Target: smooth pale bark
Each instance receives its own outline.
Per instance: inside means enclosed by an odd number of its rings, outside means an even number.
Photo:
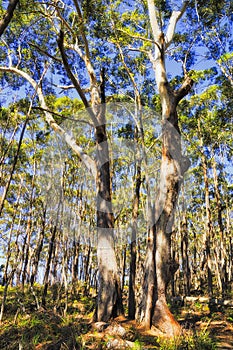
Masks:
[[[165,36],[158,24],[154,0],[148,0],[148,6],[150,22],[153,36],[155,42],[154,53],[149,56],[154,68],[156,83],[158,88],[161,101],[163,126],[160,192],[156,202],[155,217],[155,221],[156,225],[155,229],[156,237],[155,245],[156,249],[155,256],[156,286],[153,303],[154,306],[151,313],[152,323],[167,335],[172,336],[180,332],[180,326],[169,310],[166,299],[167,288],[172,276],[176,270],[178,266],[171,258],[171,236],[173,219],[175,207],[177,200],[180,186],[183,176],[189,165],[189,161],[181,154],[180,132],[178,124],[178,117],[176,109],[179,102],[183,97],[187,95],[191,88],[193,83],[190,78],[186,76],[183,84],[178,90],[174,91],[170,86],[167,77],[165,65],[165,51],[172,41],[174,34],[177,22],[184,12],[188,2],[185,1],[180,11],[173,11],[167,31]],[[149,289],[153,287],[152,280]],[[148,320],[146,319],[146,326],[148,326]]]
[[[163,150],[161,168],[161,177],[160,192],[163,193],[164,201],[162,211],[156,224],[156,271],[157,295],[154,312],[152,319],[152,323],[162,331],[172,336],[180,332],[180,327],[169,310],[166,299],[167,288],[172,276],[175,272],[178,266],[171,260],[171,231],[168,226],[173,216],[179,189],[179,175],[174,159],[171,159],[167,152],[168,151],[163,145]]]

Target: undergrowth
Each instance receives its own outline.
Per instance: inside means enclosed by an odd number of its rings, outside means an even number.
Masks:
[[[182,336],[176,337],[172,339],[158,339],[159,345],[159,349],[162,350],[213,350],[217,349],[216,343],[210,335],[208,331],[204,330],[203,331],[197,332],[191,332],[189,331],[185,332]]]
[[[69,291],[68,299],[64,291],[61,291],[59,302],[54,296],[54,290],[49,290],[46,307],[38,307],[38,300],[41,301],[42,290],[41,286],[36,285],[33,291],[29,288],[25,288],[24,292],[18,288],[14,287],[9,289],[2,323],[0,327],[0,350],[59,350],[66,349],[70,350],[91,349],[111,349],[111,340],[119,337],[110,336],[105,332],[99,332],[92,329],[91,320],[93,315],[95,303],[95,297],[84,296],[83,291],[81,286],[77,286]],[[136,350],[152,349],[171,350],[214,350],[216,347],[214,340],[206,330],[200,332],[186,331],[182,336],[170,340],[144,334],[135,326],[123,324],[127,330],[125,340],[128,340],[131,344],[129,348]],[[0,304],[3,294],[3,288],[0,286]],[[227,317],[231,320],[232,314]],[[66,300],[70,301],[66,305]]]

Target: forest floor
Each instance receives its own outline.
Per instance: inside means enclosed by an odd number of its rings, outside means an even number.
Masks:
[[[9,288],[3,319],[0,325],[0,350],[42,350],[111,349],[133,349],[192,350],[226,350],[233,349],[233,309],[225,306],[210,312],[208,304],[197,301],[185,306],[170,306],[182,326],[183,335],[178,338],[170,340],[165,338],[154,328],[147,332],[134,321],[130,321],[124,317],[120,317],[109,323],[91,323],[94,307],[94,298],[83,296],[81,288],[76,294],[69,294],[67,299],[63,293],[62,298],[57,298],[57,291],[49,291],[46,308],[39,307],[38,302],[40,300],[42,291],[40,286],[36,286],[33,291],[29,289],[23,292],[16,288]],[[3,287],[0,287],[0,304],[3,296]],[[68,300],[67,305],[64,300]]]

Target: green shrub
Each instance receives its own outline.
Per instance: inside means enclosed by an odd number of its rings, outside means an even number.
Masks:
[[[181,336],[173,338],[174,339],[158,339],[160,347],[161,350],[213,350],[217,349],[217,347],[215,342],[210,336],[207,330],[195,333],[187,333]]]

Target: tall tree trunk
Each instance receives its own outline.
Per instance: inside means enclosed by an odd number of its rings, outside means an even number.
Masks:
[[[27,278],[30,276],[27,276],[27,272],[30,259],[30,248],[32,229],[32,219],[31,214],[32,216],[31,209],[30,208],[29,216],[27,221],[26,234],[25,246],[24,261],[24,265],[22,271],[22,278],[21,282],[22,286],[22,290],[24,290],[25,283],[27,282]]]
[[[190,294],[190,269],[189,264],[188,243],[188,234],[187,219],[185,214],[183,215],[183,219],[180,223],[181,229],[180,227],[181,239],[181,250],[182,264],[183,276],[184,290],[184,294],[185,296],[189,296]]]
[[[30,283],[32,287],[34,283],[38,272],[38,268],[40,259],[40,256],[42,251],[45,233],[46,217],[46,208],[47,207],[43,208],[43,215],[40,229],[39,234],[38,240],[35,249],[33,259],[32,267],[32,271],[30,279]]]
[[[132,221],[132,230],[130,248],[130,263],[129,280],[129,284],[128,307],[128,316],[130,319],[134,319],[135,317],[136,308],[135,291],[136,266],[136,251],[137,229],[137,223],[139,207],[140,193],[140,189],[142,181],[141,178],[141,166],[137,164],[136,176],[136,180],[135,187],[133,204]]]
[[[153,319],[153,324],[160,328],[164,332],[171,335],[176,334],[180,331],[180,327],[169,310],[167,305],[166,298],[167,287],[178,266],[171,258],[171,237],[174,213],[175,208],[178,197],[179,189],[183,179],[184,174],[187,170],[189,165],[188,159],[182,155],[181,149],[180,132],[178,124],[178,117],[176,109],[179,102],[190,90],[193,82],[188,76],[179,90],[173,92],[167,80],[163,55],[161,54],[153,63],[158,87],[162,105],[163,133],[162,140],[162,151],[160,183],[160,190],[156,206],[155,218],[156,222],[156,277],[157,293]],[[165,49],[162,37],[160,42],[161,48],[161,53]]]
[[[226,287],[230,294],[232,290],[233,292],[233,239],[230,234],[232,228],[231,212],[232,213],[231,207],[232,209],[230,198],[230,194],[227,193],[226,197],[224,198],[226,206],[226,233],[225,231],[226,237],[229,237],[227,248],[226,275],[227,286]]]
[[[22,223],[22,213],[20,212],[18,221],[18,225],[16,231],[16,235],[15,242],[14,244],[16,248],[15,247],[14,257],[13,255],[14,260],[12,266],[13,266],[12,269],[13,272],[11,282],[13,287],[14,274],[15,275],[16,273],[16,279],[15,283],[17,287],[20,283],[20,275],[21,271],[18,267],[20,256],[20,246],[19,239],[21,231]]]
[[[96,181],[97,195],[96,199],[97,217],[97,252],[99,279],[99,285],[96,310],[94,318],[98,321],[109,321],[110,318],[115,317],[123,313],[122,295],[117,263],[114,247],[114,219],[112,207],[112,195],[110,165],[110,158],[108,140],[106,131],[105,80],[105,72],[103,68],[101,71],[101,82],[99,86],[93,74],[89,76],[92,82],[91,104],[96,117],[95,126],[96,148],[96,164],[97,168]]]
[[[188,161],[182,156],[179,136],[178,119],[176,111],[177,102],[169,88],[163,96],[165,84],[161,83],[160,92],[161,99],[165,99],[163,116],[169,123],[165,128],[163,135],[162,155],[161,166],[160,191],[158,200],[156,204],[156,262],[157,296],[152,323],[165,333],[173,335],[178,333],[180,329],[179,325],[170,312],[167,305],[166,298],[167,288],[172,276],[178,268],[178,264],[171,259],[171,239],[174,211],[178,196],[180,185],[184,174],[188,166]]]
[[[136,268],[136,240],[132,240],[130,244],[130,263],[129,282],[129,286],[128,305],[128,315],[129,319],[135,319],[136,305],[135,292],[135,288]]]
[[[10,263],[10,259],[12,254],[11,247],[12,249],[12,239],[17,212],[18,207],[21,194],[22,184],[22,182],[21,181],[19,188],[17,197],[16,202],[14,206],[14,210],[13,214],[12,221],[10,229],[9,236],[7,244],[6,260],[4,268],[4,271],[2,283],[3,287],[7,282],[8,278],[8,268]],[[21,221],[19,218],[19,222]]]
[[[57,230],[57,229],[56,225],[51,226],[51,236],[49,244],[48,254],[47,259],[45,272],[43,284],[44,286],[42,297],[42,304],[45,308],[46,304],[46,298],[48,289],[49,281],[49,274],[51,265],[52,255],[54,250],[54,246]]]
[[[147,248],[145,261],[144,266],[143,292],[142,300],[140,307],[142,309],[140,312],[144,327],[147,329],[151,328],[154,304],[157,293],[156,269],[155,258],[155,249],[156,245],[155,236],[155,226],[151,225],[149,229],[147,241]]]
[[[156,288],[156,278],[155,253],[156,239],[155,234],[154,213],[154,209],[152,203],[150,185],[150,180],[146,170],[145,174],[145,181],[147,192],[146,207],[147,205],[147,238],[146,255],[144,264],[143,269],[143,279],[142,283],[140,299],[138,303],[136,313],[137,317],[143,324],[146,329],[151,328],[153,310],[155,298]],[[148,162],[144,140],[144,134],[142,126],[141,129],[142,149],[144,161],[147,170]],[[140,122],[141,120],[141,112],[140,114]],[[140,102],[139,105],[140,108]]]
[[[77,242],[74,236],[73,243],[73,252],[72,269],[72,283],[73,283],[77,282],[78,278],[79,266],[79,259],[80,247],[80,243],[79,238]]]
[[[17,268],[16,275],[16,284],[18,287],[21,283],[22,279],[22,273],[25,260],[25,251],[26,245],[27,235],[25,234],[22,240],[21,249],[20,260]]]
[[[111,318],[117,316],[123,312],[120,281],[118,273],[117,263],[114,248],[113,232],[114,228],[114,222],[111,199],[111,184],[109,162],[109,152],[106,131],[104,111],[99,117],[99,125],[96,126],[97,156],[97,166],[98,170],[97,177],[97,228],[98,236],[97,251],[99,274],[99,286],[97,302],[96,316],[96,320],[101,321],[107,321]]]
[[[85,28],[81,25],[80,29],[85,45],[84,46],[85,53],[82,57],[84,60],[89,77],[90,83],[91,104],[90,105],[78,81],[72,71],[67,59],[64,47],[64,34],[61,30],[58,41],[58,45],[62,57],[63,63],[69,77],[74,85],[86,108],[95,127],[96,151],[96,162],[91,161],[88,156],[82,152],[78,151],[80,157],[96,177],[97,199],[96,197],[97,235],[98,239],[97,246],[97,254],[99,274],[99,286],[96,309],[94,317],[97,321],[107,321],[112,317],[114,317],[123,312],[120,282],[118,274],[117,262],[114,247],[113,231],[114,229],[114,221],[112,209],[111,188],[111,180],[109,162],[109,150],[106,130],[105,109],[105,73],[103,68],[101,71],[100,78],[102,82],[98,83],[90,57],[90,52],[87,39],[85,33]],[[84,23],[81,10],[77,1],[74,1],[80,23]],[[80,148],[75,145],[75,149]],[[95,171],[93,172],[93,166]]]
[[[180,11],[173,11],[170,20],[167,30],[166,35],[162,32],[158,19],[154,0],[147,0],[150,22],[153,38],[155,43],[154,52],[150,57],[154,69],[156,82],[159,92],[161,102],[162,110],[163,133],[162,138],[162,151],[159,193],[155,208],[155,224],[156,240],[155,245],[156,249],[155,258],[156,284],[156,290],[154,294],[154,307],[152,311],[152,323],[162,331],[171,336],[180,332],[180,327],[169,310],[166,300],[166,296],[167,288],[172,276],[177,269],[177,265],[171,260],[171,236],[174,212],[178,196],[179,189],[184,174],[188,168],[189,162],[187,158],[182,156],[181,150],[180,133],[178,123],[177,106],[180,100],[187,95],[192,86],[193,82],[187,75],[181,87],[177,90],[172,90],[167,78],[165,63],[165,51],[172,41],[177,23],[183,14],[188,2],[184,2]]]
[[[126,268],[126,263],[127,249],[125,244],[122,248],[123,249],[122,254],[122,274],[121,289],[122,293],[123,293],[125,285]]]
[[[25,281],[26,283],[29,279],[29,274],[27,274],[27,273],[30,268],[31,253],[30,251],[31,241],[31,237],[33,229],[33,212],[34,198],[35,194],[34,191],[35,187],[36,167],[36,162],[34,159],[33,168],[33,173],[31,186],[29,204],[29,210],[27,222],[26,233],[27,238],[26,241],[26,249],[25,253],[24,266],[22,276],[22,287],[24,290]]]
[[[91,244],[90,239],[89,239],[86,246],[85,262],[84,273],[84,284],[85,282],[84,290],[84,294],[87,295],[88,295],[89,289],[89,278],[90,280],[89,271],[90,262],[91,252]]]
[[[217,260],[218,265],[219,263],[220,275],[220,282],[219,280],[220,292],[223,298],[224,297],[226,292],[226,279],[225,281],[226,273],[226,250],[225,237],[224,233],[223,216],[222,211],[223,213],[223,208],[221,202],[221,197],[219,188],[219,184],[217,172],[217,166],[213,153],[212,160],[213,169],[214,183],[215,195],[217,210],[217,217],[219,230],[220,238],[219,256]]]
[[[198,118],[198,130],[200,142],[202,167],[204,179],[205,189],[205,203],[206,215],[205,244],[205,250],[206,258],[205,262],[207,267],[208,283],[208,291],[209,297],[212,297],[213,293],[212,273],[211,254],[210,255],[211,247],[211,240],[213,231],[213,227],[211,214],[210,201],[209,186],[209,182],[207,170],[208,169],[207,164],[207,160],[204,151],[203,134],[202,136],[200,120]]]

